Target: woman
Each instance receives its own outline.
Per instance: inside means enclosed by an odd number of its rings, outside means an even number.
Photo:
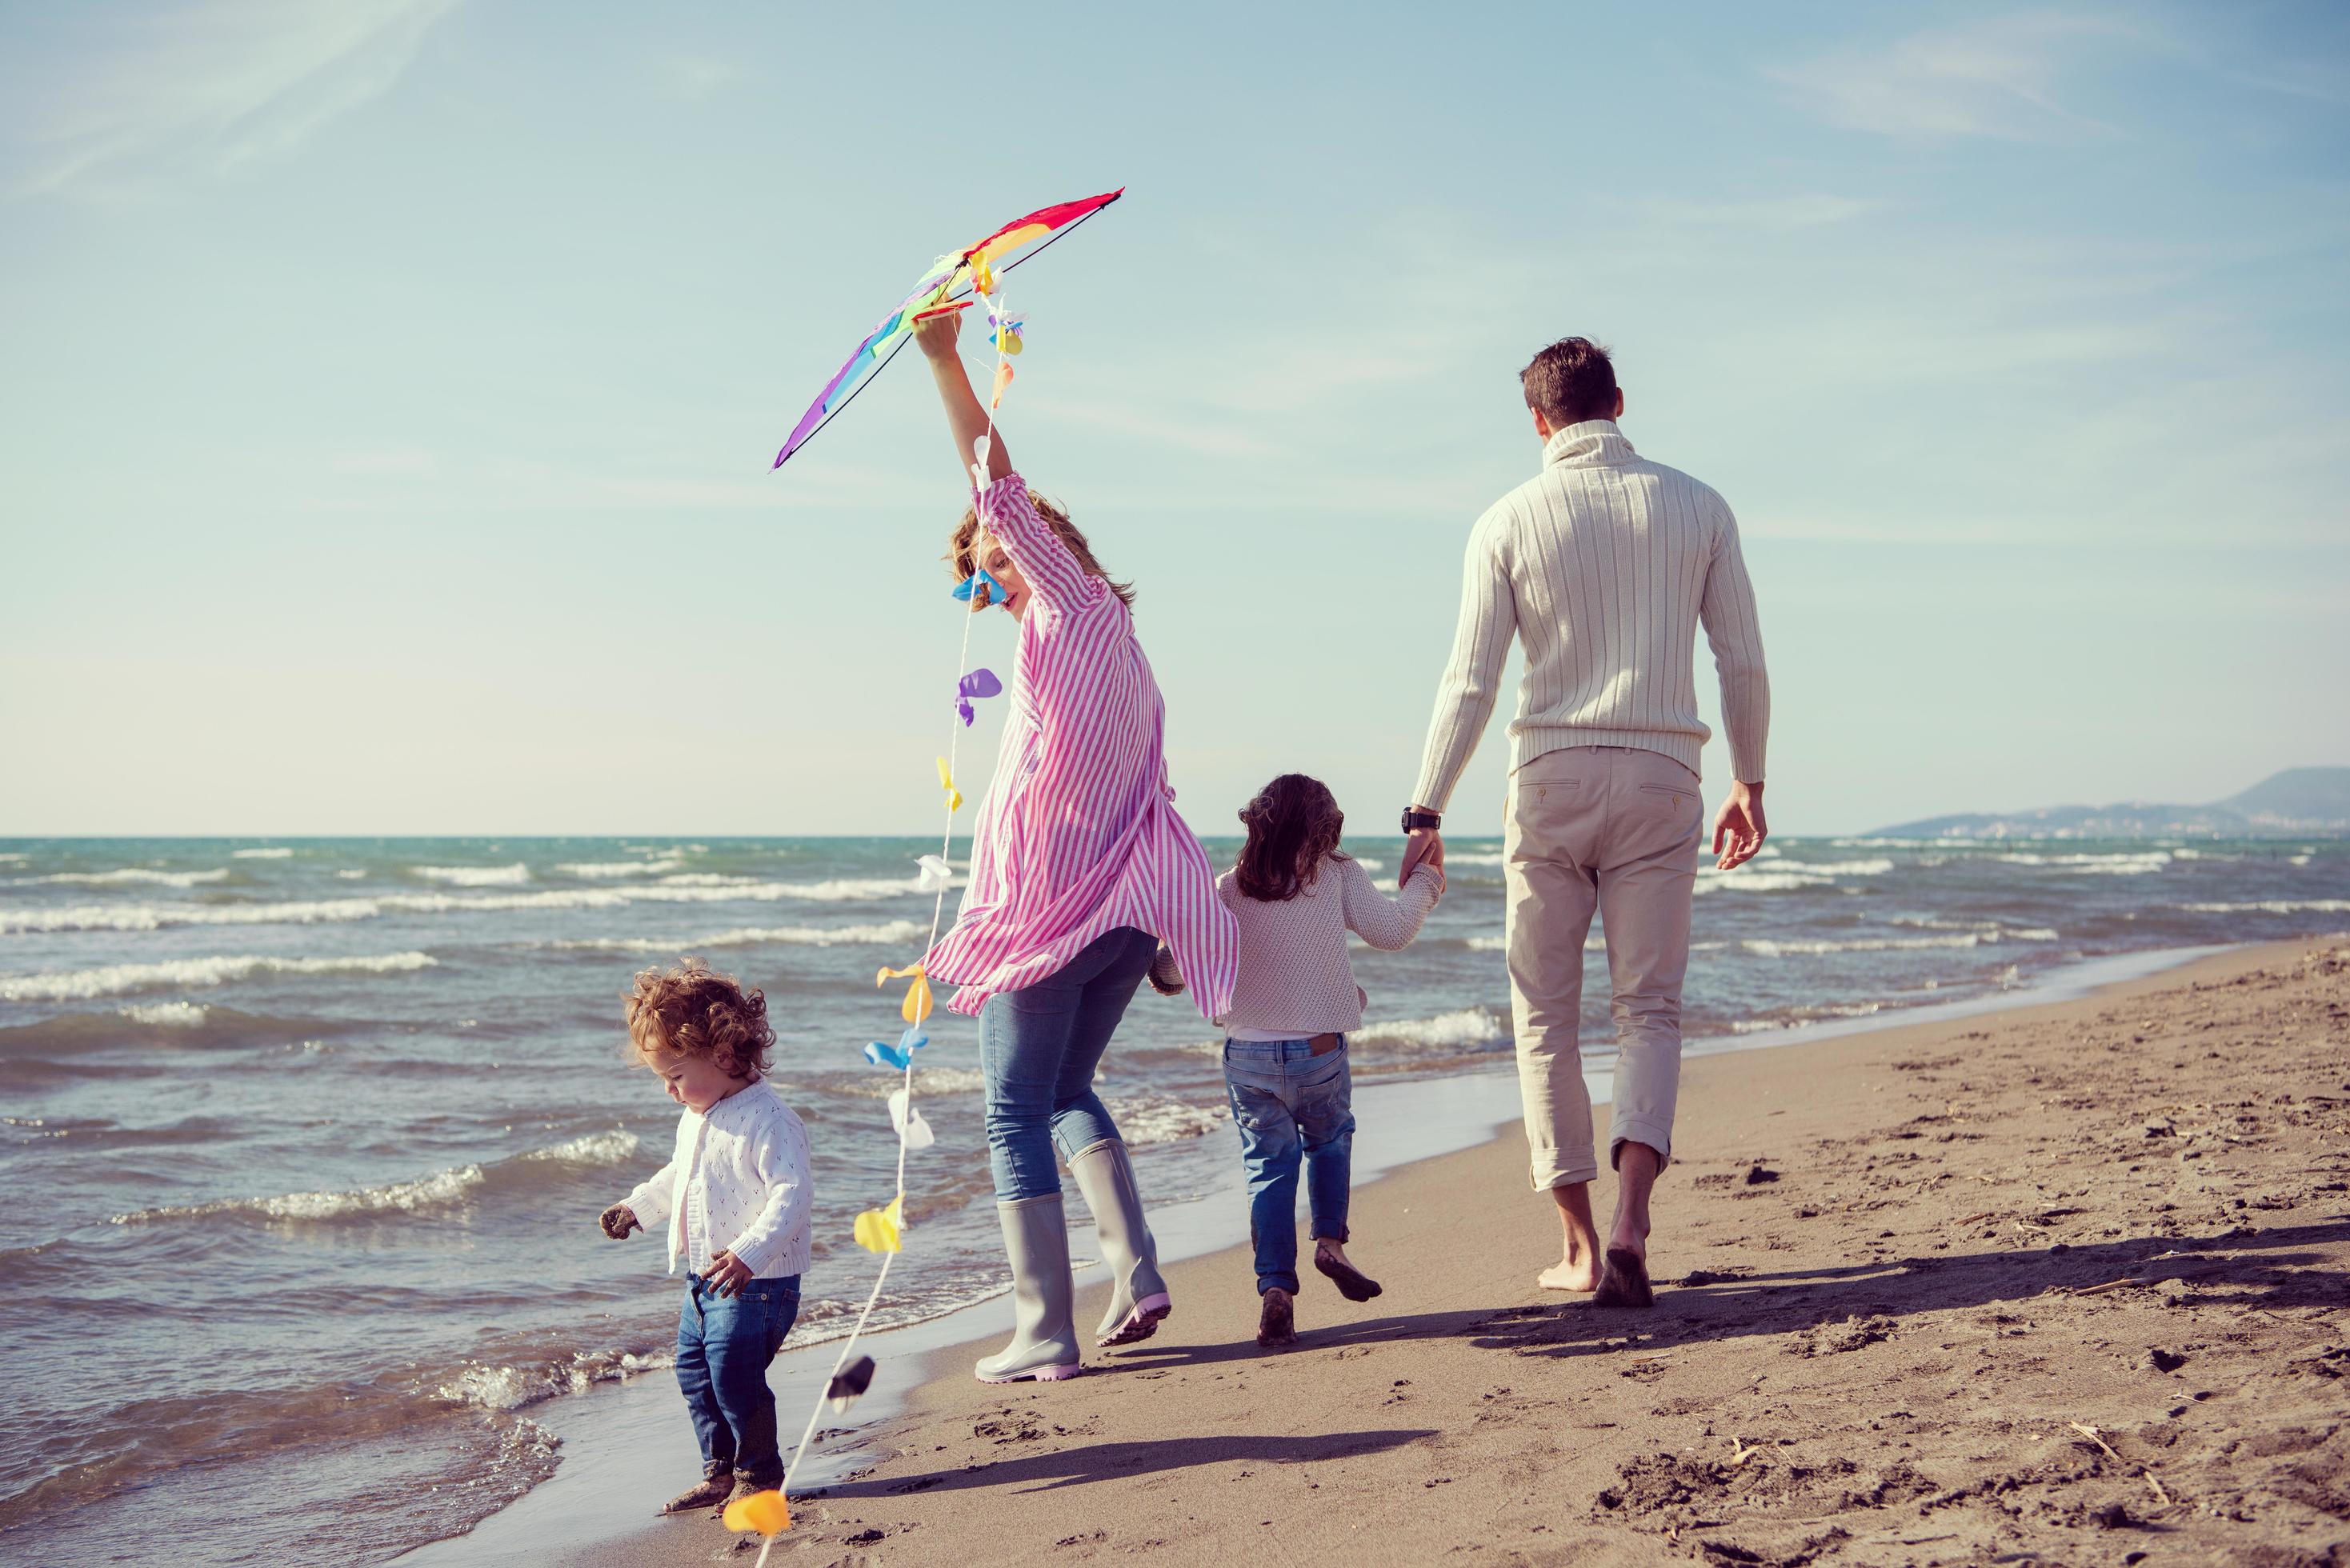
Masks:
[[[983,566],[1020,626],[1017,661],[996,772],[974,828],[971,884],[956,924],[925,959],[930,975],[960,985],[950,1009],[979,1015],[992,1173],[1014,1283],[1015,1336],[1004,1351],[976,1364],[982,1381],[1059,1380],[1080,1371],[1066,1220],[1054,1154],[1057,1143],[1094,1214],[1113,1290],[1095,1342],[1102,1347],[1147,1338],[1170,1310],[1127,1148],[1091,1082],[1110,1037],[1164,940],[1209,1018],[1229,1004],[1236,964],[1235,920],[1218,900],[1207,856],[1173,808],[1163,756],[1163,703],[1128,614],[1133,590],[1107,577],[1066,514],[1034,496],[1013,470],[999,431],[985,458],[990,483],[954,531],[951,558],[959,581]],[[991,426],[957,350],[960,318],[951,313],[923,323],[915,335],[933,370],[956,451],[966,467]],[[983,579],[970,597],[974,614],[994,597]]]

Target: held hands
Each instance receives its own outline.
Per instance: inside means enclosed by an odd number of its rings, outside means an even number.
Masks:
[[[722,1251],[714,1255],[710,1268],[704,1275],[704,1280],[721,1298],[732,1298],[754,1278],[753,1269],[727,1251]]]
[[[1735,782],[1717,815],[1713,844],[1719,869],[1727,871],[1745,863],[1757,853],[1768,836],[1762,804],[1763,784]]]
[[[1440,830],[1418,829],[1408,835],[1406,850],[1399,877],[1399,890],[1408,884],[1416,869],[1424,863],[1437,872],[1440,896],[1446,888],[1444,871],[1444,847]]]
[[[614,1204],[604,1211],[598,1219],[601,1229],[608,1237],[616,1241],[625,1240],[634,1231],[642,1229],[640,1222],[627,1203]]]

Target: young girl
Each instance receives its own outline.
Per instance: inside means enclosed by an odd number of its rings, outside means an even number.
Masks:
[[[1223,1055],[1230,1100],[1246,1168],[1261,1315],[1257,1342],[1267,1348],[1295,1344],[1294,1299],[1297,1292],[1295,1199],[1302,1155],[1315,1250],[1315,1266],[1353,1302],[1372,1299],[1382,1290],[1346,1257],[1353,1122],[1346,1033],[1359,1027],[1365,994],[1353,980],[1347,950],[1348,929],[1381,950],[1397,950],[1410,943],[1442,891],[1441,871],[1430,864],[1418,867],[1395,899],[1378,891],[1361,864],[1339,851],[1343,815],[1329,790],[1316,779],[1292,774],[1274,778],[1240,814],[1248,839],[1235,867],[1217,881],[1218,895],[1238,919],[1241,958],[1231,1005],[1218,1020],[1226,1034]]]
[[[690,957],[665,971],[651,967],[638,973],[625,1012],[637,1059],[660,1079],[669,1099],[683,1106],[671,1160],[599,1218],[606,1235],[623,1241],[637,1228],[665,1230],[671,1272],[681,1254],[690,1271],[678,1334],[676,1373],[702,1450],[702,1480],[666,1505],[664,1513],[682,1512],[780,1487],[785,1474],[767,1369],[796,1318],[802,1273],[811,1257],[809,1146],[802,1122],[764,1075],[775,1038],[763,995]]]

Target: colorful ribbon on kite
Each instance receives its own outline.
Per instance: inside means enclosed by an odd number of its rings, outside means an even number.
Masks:
[[[1044,208],[1014,220],[962,251],[935,259],[915,286],[866,338],[826,385],[786,438],[772,466],[780,467],[860,390],[869,373],[904,345],[920,317],[947,306],[963,294],[994,295],[996,264],[1014,252],[1040,240],[1047,242],[1120,199],[1124,189]],[[991,394],[992,409],[1012,379],[1007,357],[1020,353],[1021,317],[1003,317],[999,304],[990,310],[991,340],[999,352]],[[1006,273],[1030,257],[1003,264]]]

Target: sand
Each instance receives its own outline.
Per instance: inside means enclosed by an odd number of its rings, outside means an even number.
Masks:
[[[1662,1288],[1654,1310],[1601,1310],[1534,1286],[1558,1246],[1547,1199],[1528,1190],[1522,1134],[1409,1168],[1357,1193],[1353,1253],[1388,1293],[1356,1306],[1308,1272],[1295,1350],[1259,1352],[1248,1262],[1231,1251],[1171,1269],[1178,1314],[1147,1344],[1089,1356],[1088,1375],[1059,1385],[988,1388],[968,1376],[976,1345],[939,1357],[904,1416],[870,1436],[871,1466],[803,1500],[773,1560],[791,1563],[958,1564],[1140,1559],[1326,1563],[2350,1563],[2350,948],[2322,943],[2250,948],[2072,1002],[1691,1062],[1683,1087],[1676,1162],[1659,1184],[1650,1265]],[[614,1565],[748,1559],[714,1521],[666,1521],[585,1559]],[[1099,1286],[1080,1293],[1081,1323],[1099,1314]]]

